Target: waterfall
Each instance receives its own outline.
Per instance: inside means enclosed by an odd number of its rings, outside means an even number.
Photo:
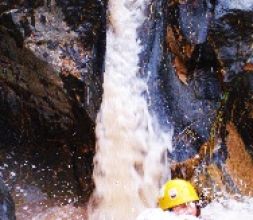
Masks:
[[[108,5],[109,17],[107,34],[104,82],[103,87],[104,91],[102,104],[97,119],[96,133],[97,139],[96,154],[94,160],[94,175],[95,189],[89,204],[89,220],[112,220],[116,219],[127,220],[134,220],[139,215],[138,220],[173,219],[195,219],[197,218],[186,216],[176,216],[172,213],[164,212],[155,208],[158,194],[161,183],[170,175],[163,173],[170,168],[165,162],[164,157],[166,149],[171,149],[171,132],[165,133],[160,127],[158,121],[155,116],[150,113],[149,106],[145,95],[150,94],[148,90],[150,81],[151,80],[144,77],[140,78],[140,55],[144,49],[138,36],[137,31],[143,24],[146,18],[144,14],[145,9],[150,2],[147,0],[110,0]],[[249,220],[252,215],[252,205],[248,202],[253,200],[250,198],[241,198],[236,200],[228,197],[221,201],[220,200],[214,201],[201,211],[204,219],[236,219],[239,215]],[[243,210],[243,215],[241,214],[240,210]]]
[[[147,207],[155,207],[163,173],[166,169],[162,159],[167,148],[171,148],[171,133],[165,133],[159,127],[156,119],[149,113],[147,101],[143,95],[148,93],[147,79],[138,77],[140,68],[138,65],[139,61],[139,55],[143,50],[137,35],[137,29],[141,26],[145,19],[144,10],[149,2],[145,0],[138,0],[134,1],[130,0],[110,0],[108,5],[109,13],[109,27],[107,31],[107,48],[105,62],[104,85],[103,84],[104,93],[100,113],[98,114],[96,130],[97,140],[96,154],[94,160],[94,171],[95,191],[92,198],[95,208],[90,209],[89,219],[98,220],[112,220],[116,219],[127,220],[133,219]],[[168,174],[164,176],[167,178]]]

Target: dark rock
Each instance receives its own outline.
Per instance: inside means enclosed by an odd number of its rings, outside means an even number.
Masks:
[[[210,70],[200,69],[202,70],[195,70],[190,82],[189,81],[189,86],[192,88],[195,95],[196,99],[213,101],[211,100],[213,100],[217,102],[219,100],[221,92],[221,88],[220,87],[218,78],[217,78],[215,73]]]
[[[89,198],[94,188],[92,177],[93,167],[93,158],[95,154],[94,149],[90,148],[87,146],[78,146],[76,150],[74,156],[74,165],[75,173],[79,181],[81,191],[80,196],[80,201],[84,201],[84,202],[88,201]]]
[[[47,48],[51,50],[52,50],[56,49],[59,45],[59,42],[50,40],[47,42]]]
[[[11,35],[15,40],[16,41],[18,46],[21,47],[23,44],[24,39],[25,35],[24,30],[20,22],[17,14],[18,10],[15,10],[10,12],[1,14],[0,19],[0,25],[5,26],[8,30]]]
[[[80,201],[87,201],[91,192],[93,185],[91,176],[93,166],[91,160],[93,153],[83,157],[84,161],[76,159],[80,157],[78,149],[85,144],[88,144],[89,148],[93,149],[95,145],[94,130],[94,124],[86,114],[77,96],[83,96],[83,84],[75,78],[69,79],[61,79],[49,65],[39,59],[30,51],[25,48],[17,48],[15,42],[6,29],[0,26],[0,67],[0,125],[1,155],[7,154],[12,151],[14,155],[10,160],[4,156],[5,160],[1,161],[9,165],[9,169],[13,169],[16,173],[17,179],[9,185],[15,184],[21,179],[23,184],[28,184],[32,183],[47,193],[49,197],[53,196],[63,204],[67,204],[68,198],[75,198],[80,195]],[[26,163],[32,164],[35,168],[29,170],[22,164]],[[85,163],[85,168],[81,165]],[[16,160],[15,164],[11,163]]]
[[[216,11],[216,18],[212,27],[211,26],[210,35],[211,41],[213,41],[218,57],[223,66],[224,76],[224,82],[230,82],[236,75],[244,73],[243,68],[252,55],[252,48],[251,46],[253,42],[252,38],[253,30],[252,24],[253,22],[253,7],[250,11],[250,8],[240,9],[225,7],[224,4],[222,10],[217,10],[221,8],[221,5]],[[235,3],[230,3],[235,5]]]
[[[62,74],[74,73],[78,79],[82,78],[83,84],[83,99],[81,100],[83,108],[94,122],[100,106],[102,94],[102,87],[105,49],[106,15],[106,1],[56,1],[56,4],[50,1],[46,1],[46,6],[44,1],[26,1],[20,1],[4,2],[3,4],[10,9],[15,7],[16,9],[1,14],[0,23],[7,28],[10,35],[15,39],[18,46],[22,47],[25,41],[25,46],[32,49],[36,56],[49,63]],[[62,16],[67,23],[62,21]],[[48,10],[51,6],[53,10]],[[63,61],[67,58],[68,62]],[[72,39],[66,41],[64,39]]]
[[[14,220],[16,219],[15,214],[15,205],[11,196],[9,193],[7,188],[4,183],[0,179],[0,219],[3,220]]]
[[[30,27],[30,23],[27,17],[25,16],[23,16],[20,21],[20,24],[24,31],[24,37],[26,37],[30,36],[32,32],[32,28]]]
[[[92,1],[68,1],[56,0],[57,4],[62,10],[65,16],[66,21],[73,29],[78,35],[84,47],[89,50],[91,55],[88,60],[87,59],[83,65],[82,59],[77,61],[81,75],[84,81],[84,88],[85,100],[83,101],[83,105],[87,111],[92,120],[95,121],[96,115],[99,109],[101,101],[102,93],[102,87],[104,63],[105,46],[106,20],[106,10],[107,0],[99,1],[100,0]],[[87,68],[83,69],[84,65]]]
[[[201,69],[195,70],[192,78],[188,85],[183,85],[178,78],[172,68],[170,72],[166,73],[169,74],[163,78],[164,87],[163,88],[166,95],[168,105],[175,128],[175,137],[189,129],[192,130],[197,141],[192,144],[182,143],[185,139],[175,139],[174,146],[175,144],[175,149],[173,159],[177,158],[183,160],[192,157],[199,149],[200,145],[208,139],[210,134],[212,124],[216,114],[216,111],[219,105],[220,88],[219,83],[218,76],[213,73],[212,69]],[[186,151],[184,146],[188,146]]]
[[[173,142],[173,146],[174,144],[175,148],[173,152],[169,154],[170,158],[174,160],[179,162],[184,161],[192,157],[198,153],[200,148],[200,146],[203,142],[203,139],[198,136],[198,134],[197,134],[189,128],[188,129],[187,127],[182,130],[178,128],[177,129],[174,135]]]
[[[165,83],[163,88],[166,95],[168,105],[175,125],[176,135],[182,132],[185,128],[193,130],[199,138],[199,147],[209,136],[210,130],[215,114],[217,108],[221,90],[220,87],[217,73],[218,65],[216,55],[210,45],[206,43],[197,45],[191,53],[186,54],[186,51],[179,48],[187,48],[187,42],[184,40],[179,40],[177,44],[179,44],[178,49],[173,49],[171,44],[172,60],[176,57],[185,56],[178,59],[182,59],[182,65],[184,65],[187,72],[187,85],[182,84],[176,75],[173,68],[169,67],[166,72],[163,73],[162,80]],[[184,27],[180,26],[180,15],[177,6],[172,6],[168,12],[171,16],[168,20],[168,24],[175,32],[178,28],[178,32],[183,34],[178,38],[181,39],[188,38],[184,31]],[[211,8],[212,4],[208,6],[207,4],[203,5],[203,12],[199,11],[194,12],[196,5],[200,4],[199,0],[192,3],[190,0],[184,7],[189,7],[191,18],[189,19],[198,20],[198,16],[200,15],[204,18],[205,13],[211,13]],[[207,22],[193,28],[198,28],[201,32],[204,28],[205,34],[209,26],[209,21],[205,20]],[[181,144],[176,144],[176,147],[181,148]],[[201,40],[202,43],[206,41],[206,37]],[[198,147],[193,151],[198,151]],[[194,153],[189,154],[191,157]],[[182,5],[178,5],[179,9]]]
[[[252,97],[253,93],[251,87],[252,86],[251,82],[252,74],[246,74],[248,75],[243,75],[240,77],[235,78],[231,83],[232,89],[230,93],[230,108],[232,109],[231,114],[231,119],[236,125],[238,131],[241,137],[245,144],[245,146],[252,158],[253,158],[253,139],[251,134],[253,131],[253,119],[252,115],[253,111],[253,101]]]
[[[42,24],[46,24],[47,20],[46,16],[42,15],[40,17],[40,21]]]
[[[175,127],[173,142],[174,150],[168,155],[175,160],[178,166],[172,174],[175,177],[193,178],[199,180],[201,184],[211,188],[215,184],[220,187],[220,179],[224,185],[220,188],[232,193],[238,193],[245,194],[252,193],[251,180],[250,174],[252,170],[253,140],[251,136],[253,126],[252,121],[252,63],[253,3],[244,1],[231,1],[220,0],[211,2],[212,8],[204,7],[206,1],[202,1],[203,7],[194,8],[194,4],[200,1],[188,1],[182,5],[170,4],[168,11],[168,29],[167,33],[169,53],[164,52],[165,66],[160,72],[160,79],[163,85],[161,92],[167,100],[169,110],[167,112],[171,114],[171,119]],[[212,16],[210,20],[204,17],[209,9]],[[242,180],[246,188],[240,187],[238,179]],[[187,13],[191,16],[182,20],[182,15]],[[202,39],[200,45],[198,39]],[[191,37],[191,32],[195,33]],[[240,164],[244,164],[242,169]],[[233,170],[237,170],[235,175]]]
[[[54,1],[34,0],[26,0],[18,1],[13,0],[0,2],[0,118],[0,156],[6,159],[0,162],[0,166],[6,166],[3,171],[3,175],[12,188],[12,192],[16,195],[15,184],[20,183],[26,188],[42,190],[44,197],[54,197],[60,205],[68,203],[68,198],[78,202],[77,196],[83,203],[88,200],[94,186],[92,181],[93,159],[95,143],[94,124],[101,102],[102,92],[102,83],[104,63],[106,22],[105,16],[106,12],[106,2],[100,1],[56,1],[57,5],[52,5]],[[15,177],[8,179],[9,173],[15,170]],[[30,202],[30,197],[25,196],[23,201]],[[20,201],[17,195],[15,201]],[[62,21],[63,16],[66,22]]]
[[[195,44],[200,44],[205,42],[207,38],[210,23],[212,18],[212,14],[214,9],[214,5],[212,1],[206,0],[208,1],[199,0],[195,0],[193,1],[189,1],[185,3],[179,4],[179,25],[185,37],[190,43]]]
[[[169,4],[168,10],[163,13],[167,16],[166,24],[168,40],[169,54],[164,50],[162,57],[166,59],[161,67],[158,78],[160,82],[160,92],[165,98],[167,105],[167,113],[175,126],[174,143],[174,151],[171,155],[175,160],[182,161],[194,156],[198,152],[201,145],[210,138],[211,131],[217,116],[216,115],[222,99],[225,87],[222,80],[226,82],[231,81],[236,75],[244,73],[245,64],[251,60],[252,52],[252,12],[250,7],[244,7],[237,2],[216,1],[188,1],[184,3],[174,4]],[[181,75],[179,73],[180,67],[187,80],[182,81]],[[189,130],[195,135],[189,138],[184,132]],[[179,60],[181,67],[175,62]],[[220,155],[226,155],[226,153],[217,153]],[[225,111],[230,111],[228,106]],[[160,45],[165,44],[161,40]],[[154,47],[151,51],[155,52]],[[165,31],[161,29],[156,31]]]
[[[144,50],[141,55],[143,68],[141,75],[149,79],[149,98],[151,109],[158,117],[163,127],[167,127],[170,121],[174,126],[174,141],[173,139],[174,150],[170,156],[177,161],[183,161],[195,155],[198,151],[200,147],[209,137],[212,125],[219,103],[221,88],[217,71],[219,66],[216,55],[212,47],[207,41],[207,35],[211,21],[207,14],[211,16],[215,7],[212,1],[208,6],[206,1],[189,1],[180,5],[170,4],[164,1],[152,2],[151,9],[146,12],[149,18],[141,29],[142,33],[146,33],[141,38],[144,45]],[[177,58],[182,61],[182,67],[187,73],[186,79],[183,84],[178,77],[177,68],[173,68]],[[189,28],[195,28],[196,36],[189,36],[189,33],[195,31],[187,29],[187,22],[199,23],[199,20],[204,21],[199,26],[193,25]],[[168,30],[171,30],[173,36],[168,37]],[[191,52],[187,52],[187,48],[191,48]],[[187,21],[182,17],[188,17]],[[182,14],[184,11],[188,16]],[[202,7],[197,7],[200,3]],[[188,44],[193,42],[193,46]]]
[[[0,81],[3,93],[1,97],[3,105],[1,114],[5,115],[4,119],[8,124],[12,124],[15,129],[23,128],[22,133],[29,133],[30,137],[39,137],[43,138],[58,135],[62,136],[66,135],[66,131],[71,136],[74,123],[72,108],[61,85],[61,80],[54,74],[52,69],[36,58],[32,53],[25,49],[24,50],[16,48],[12,41],[10,36],[5,32],[1,31],[0,35],[3,40],[1,42],[1,57],[5,59],[7,63],[5,67],[1,67]],[[10,50],[16,53],[15,57],[10,56]],[[26,118],[27,121],[20,122],[22,117]],[[45,128],[38,130],[35,127]],[[36,70],[36,75],[34,74],[34,70]],[[31,115],[28,117],[25,115]]]

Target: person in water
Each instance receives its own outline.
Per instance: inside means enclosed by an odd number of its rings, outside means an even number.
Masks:
[[[196,191],[190,182],[180,179],[173,179],[175,180],[170,180],[166,182],[163,186],[158,200],[158,204],[160,208],[164,211],[169,211],[173,212],[177,215],[181,215],[181,214],[194,216],[199,217],[201,213],[200,206],[198,205],[199,197]]]

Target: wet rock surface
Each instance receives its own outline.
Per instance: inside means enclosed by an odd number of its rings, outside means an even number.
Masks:
[[[251,1],[243,1],[239,3],[235,1],[176,1],[167,5],[168,9],[165,13],[167,17],[166,26],[167,40],[160,43],[167,45],[168,53],[164,50],[163,57],[166,68],[160,68],[160,91],[163,96],[168,107],[168,114],[175,128],[174,135],[174,150],[169,153],[169,157],[174,160],[175,166],[172,173],[174,177],[180,177],[202,181],[208,176],[209,186],[213,189],[213,183],[220,185],[229,191],[235,193],[250,194],[253,189],[247,185],[247,190],[243,189],[236,180],[237,173],[227,172],[240,167],[240,160],[252,159],[252,141],[250,133],[252,129],[252,122],[251,118],[252,110],[252,53],[252,14],[253,10]],[[234,133],[234,128],[239,135],[233,140],[248,153],[240,154],[241,159],[233,159],[235,145],[231,146],[229,133]],[[251,170],[251,162],[245,166],[245,170]],[[232,121],[236,127],[227,126]]]
[[[7,188],[4,184],[2,180],[0,180],[0,219],[5,220],[14,220],[16,219],[15,214],[15,205],[12,199],[10,194],[9,193]]]
[[[140,55],[141,61],[141,76],[148,79],[150,109],[159,119],[160,125],[166,128],[170,122],[174,126],[173,151],[168,153],[169,159],[172,163],[172,176],[195,180],[196,184],[210,189],[208,195],[215,195],[215,187],[233,193],[251,194],[253,188],[245,183],[247,190],[243,189],[236,180],[237,173],[227,171],[232,169],[239,170],[240,162],[252,157],[252,139],[250,134],[252,130],[252,57],[252,3],[248,1],[168,1],[160,1],[152,2],[152,5],[145,11],[148,17],[140,31],[140,39],[145,48]],[[229,129],[237,137],[233,139],[246,153],[240,154],[240,159],[235,159],[234,149],[237,145],[230,142]],[[250,162],[244,164],[246,170],[251,170]],[[235,127],[231,128],[230,123]]]
[[[64,137],[68,132],[71,133],[71,127],[73,130],[74,122],[74,117],[71,109],[72,107],[63,89],[62,80],[55,74],[53,69],[48,66],[33,55],[29,50],[17,48],[15,41],[2,26],[1,28],[1,77],[1,92],[2,118],[8,125],[12,125],[14,129],[17,129],[17,132],[24,134],[24,138],[39,137],[43,138],[47,137],[50,138],[50,134],[57,138],[57,135]],[[30,116],[28,119],[26,114]]]
[[[1,175],[10,188],[18,209],[18,214],[21,209],[26,209],[25,204],[47,204],[47,200],[54,200],[54,204],[74,204],[87,201],[93,188],[92,173],[95,140],[94,127],[96,115],[100,105],[102,92],[102,75],[105,46],[105,12],[106,2],[100,1],[28,1],[1,1],[0,6],[0,122],[0,139]],[[30,198],[31,194],[34,194],[34,198]]]
[[[233,9],[225,13],[220,17],[216,19],[212,27],[210,36],[215,46],[218,58],[222,64],[224,76],[224,82],[230,82],[235,76],[245,73],[245,67],[248,63],[252,63],[252,47],[250,46],[252,43],[252,37],[250,37],[253,33],[252,25],[253,20],[252,16],[253,12],[249,10],[243,11],[244,10]]]

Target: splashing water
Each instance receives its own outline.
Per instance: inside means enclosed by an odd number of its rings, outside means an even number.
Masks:
[[[104,80],[104,89],[103,100],[100,112],[97,119],[97,126],[96,130],[97,138],[97,152],[95,157],[94,178],[96,188],[93,198],[97,204],[96,208],[90,211],[89,219],[99,220],[104,219],[108,220],[115,219],[127,220],[131,219],[135,219],[138,214],[147,207],[155,207],[156,199],[159,189],[159,182],[162,176],[162,171],[166,170],[161,161],[163,154],[171,141],[171,134],[166,134],[161,131],[157,125],[156,120],[149,115],[147,103],[143,95],[147,90],[146,80],[138,78],[139,69],[138,64],[139,60],[138,55],[142,49],[137,39],[136,29],[141,25],[145,18],[143,12],[145,7],[148,2],[143,0],[132,1],[126,0],[109,0],[110,22],[110,26],[107,32],[107,47]]]
[[[228,7],[230,8],[242,10],[246,10],[253,7],[253,3],[252,0],[232,0],[228,1],[224,0],[220,0],[220,4],[221,6],[226,5],[230,6]]]
[[[225,14],[227,10],[252,10],[253,8],[253,1],[251,0],[228,0],[230,1],[224,0],[219,0],[219,4],[217,5],[215,10],[216,12],[216,16],[218,17],[223,16],[224,12]]]
[[[253,219],[253,198],[251,197],[242,197],[238,199],[229,198],[231,199],[225,199],[214,201],[202,210],[203,215],[203,219],[210,220],[239,220],[237,219],[249,220]]]
[[[249,220],[253,219],[253,198],[247,197],[243,197],[238,200],[232,198],[228,199],[221,199],[214,201],[204,208],[202,210],[201,219],[206,220],[239,220],[237,219]],[[168,212],[164,212],[160,209],[147,209],[140,214],[136,220],[169,220],[167,219],[174,220],[197,220],[198,218],[190,216],[184,215],[177,216],[172,213]]]
[[[140,214],[136,220],[196,220],[199,219],[193,216],[186,215],[182,215],[178,216],[171,212],[165,212],[160,209],[156,208],[157,209],[150,209],[146,210],[141,214]]]
[[[67,206],[59,207],[55,207],[49,208],[43,212],[38,213],[37,215],[33,215],[32,220],[70,220],[68,219],[75,220],[83,220],[87,218],[86,215],[85,210],[82,208],[76,208],[71,205],[65,205]]]

